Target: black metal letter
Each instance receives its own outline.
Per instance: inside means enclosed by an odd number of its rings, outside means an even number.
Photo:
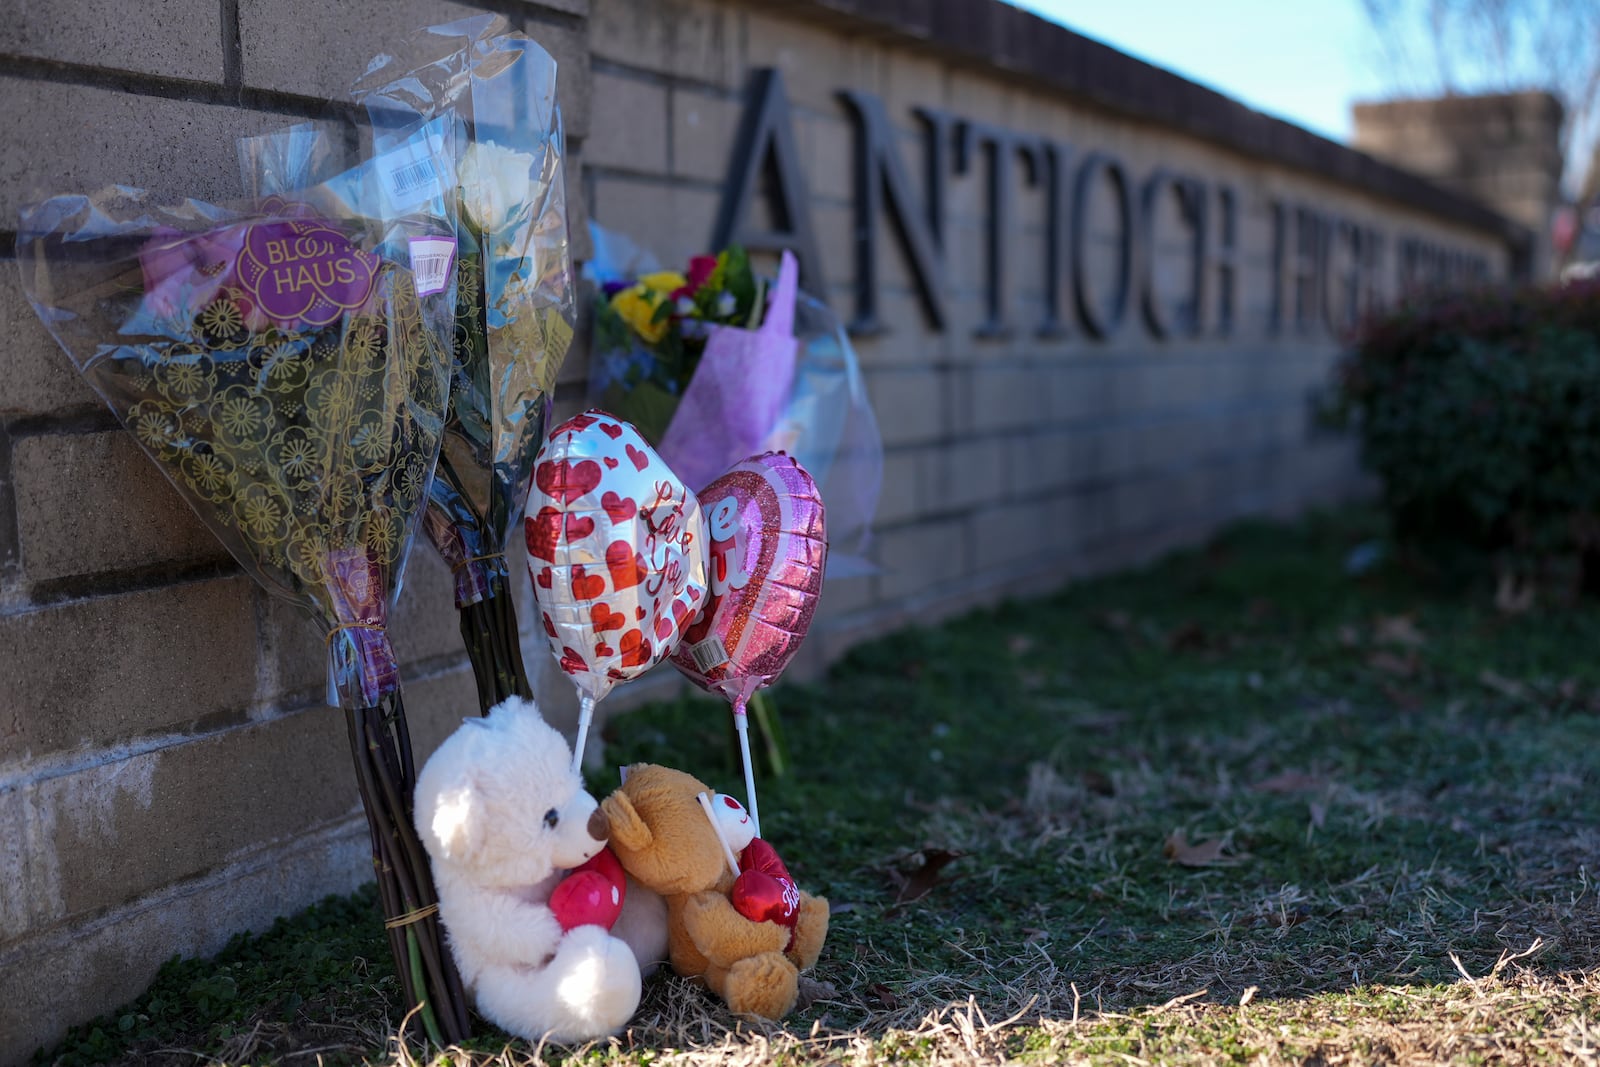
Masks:
[[[1167,337],[1172,331],[1172,325],[1156,287],[1156,226],[1161,195],[1170,188],[1177,198],[1180,214],[1191,229],[1190,297],[1178,310],[1178,329],[1189,336],[1197,336],[1200,328],[1201,300],[1206,270],[1204,216],[1204,187],[1195,179],[1177,176],[1164,169],[1157,169],[1145,182],[1141,195],[1142,235],[1138,270],[1141,293],[1141,309],[1147,326],[1153,336],[1159,339]]]
[[[1069,235],[1070,206],[1068,200],[1067,166],[1073,151],[1071,146],[1047,140],[1043,145],[1043,151],[1048,163],[1044,279],[1045,316],[1038,329],[1040,338],[1058,338],[1066,336],[1067,330],[1062,318],[1061,293],[1066,274],[1065,266]]]
[[[1009,304],[1006,270],[1006,243],[1012,227],[1012,192],[1013,158],[1020,153],[1027,163],[1027,185],[1037,185],[1041,169],[1040,150],[1037,140],[987,123],[964,120],[961,127],[956,167],[958,173],[965,173],[973,167],[974,158],[985,145],[989,147],[986,288],[987,318],[975,331],[978,337],[1003,338],[1009,336],[1006,315]]]
[[[873,333],[883,329],[877,318],[877,222],[885,201],[916,281],[925,313],[934,329],[945,328],[944,281],[939,256],[937,214],[926,215],[916,210],[911,185],[894,144],[894,131],[875,95],[848,89],[839,94],[856,118],[855,195],[855,267],[856,315],[849,328],[856,333]],[[948,117],[934,111],[922,114],[929,127],[929,176],[928,203],[934,212],[942,209],[942,170],[936,171],[949,125]]]
[[[721,209],[713,232],[711,247],[717,250],[734,243],[754,251],[792,250],[798,261],[801,284],[808,294],[825,303],[827,296],[820,255],[809,211],[810,201],[792,127],[781,72],[773,67],[754,70],[751,80],[751,103],[747,105],[723,190]],[[749,221],[750,211],[763,173],[767,176],[775,229],[756,230]]]
[[[1089,156],[1080,168],[1075,181],[1071,233],[1073,288],[1080,323],[1085,333],[1094,338],[1107,338],[1120,327],[1125,315],[1130,291],[1134,251],[1132,240],[1134,225],[1132,198],[1125,170],[1120,162],[1108,154],[1098,152]],[[1085,254],[1088,237],[1087,215],[1090,192],[1095,179],[1103,171],[1116,193],[1119,220],[1117,286],[1108,310],[1095,307],[1088,290]]]

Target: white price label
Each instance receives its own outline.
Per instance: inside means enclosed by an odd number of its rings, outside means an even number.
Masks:
[[[442,236],[410,237],[409,248],[411,267],[418,296],[429,296],[443,291],[448,287],[451,269],[456,255],[457,243],[454,238]]]
[[[728,662],[730,658],[723,643],[719,637],[713,635],[691,646],[690,653],[698,670],[702,673],[706,673]]]

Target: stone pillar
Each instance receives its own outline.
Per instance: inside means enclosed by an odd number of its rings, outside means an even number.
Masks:
[[[1563,160],[1559,138],[1565,109],[1556,97],[1542,91],[1390,101],[1354,105],[1354,147],[1425,177],[1450,190],[1471,196],[1532,230],[1535,240],[1518,273],[1538,280],[1552,273],[1551,219],[1558,202]]]

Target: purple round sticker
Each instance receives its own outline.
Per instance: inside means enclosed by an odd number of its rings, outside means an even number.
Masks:
[[[240,284],[261,312],[278,323],[322,326],[332,322],[343,313],[361,307],[373,293],[380,259],[353,246],[345,236],[319,220],[265,222],[249,226],[237,264]]]

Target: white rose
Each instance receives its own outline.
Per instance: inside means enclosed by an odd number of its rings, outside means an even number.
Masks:
[[[529,209],[533,156],[486,141],[469,146],[458,169],[463,207],[472,223],[481,231],[490,232],[506,229]]]

